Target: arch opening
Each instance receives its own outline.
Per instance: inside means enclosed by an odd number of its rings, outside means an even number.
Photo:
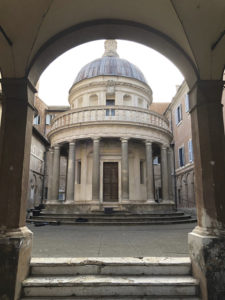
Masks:
[[[142,24],[124,20],[108,20],[97,20],[83,23],[67,29],[59,33],[46,42],[39,50],[34,57],[29,66],[27,72],[27,76],[32,84],[35,86],[41,74],[44,70],[53,60],[66,51],[74,47],[82,44],[86,42],[102,39],[120,39],[133,41],[147,46],[157,51],[166,57],[174,63],[184,76],[190,89],[199,77],[197,68],[195,64],[192,60],[178,44],[168,36],[155,29]]]

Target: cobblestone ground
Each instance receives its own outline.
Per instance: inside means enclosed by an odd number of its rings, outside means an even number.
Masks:
[[[50,225],[39,227],[29,224],[28,226],[34,234],[32,256],[37,257],[88,257],[127,256],[133,256],[137,257],[148,256],[188,256],[188,247],[187,243],[188,233],[197,225],[194,223],[192,224],[166,225],[132,226],[107,226],[103,227],[97,226],[87,226],[81,225],[77,226],[61,225],[58,226]]]

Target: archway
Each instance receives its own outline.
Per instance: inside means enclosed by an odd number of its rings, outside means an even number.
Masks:
[[[131,21],[103,19],[104,20],[99,20],[83,23],[67,29],[59,33],[44,44],[36,54],[27,70],[27,76],[34,86],[43,70],[58,56],[68,50],[83,43],[99,39],[118,39],[131,40],[148,46],[159,52],[168,58],[178,67],[185,77],[190,89],[199,77],[198,71],[196,65],[188,55],[174,40],[157,30],[140,23],[136,23]]]
[[[14,170],[14,175],[17,179],[15,185],[18,189],[20,201],[15,203],[11,202],[15,207],[16,214],[12,214],[10,220],[2,219],[7,228],[23,227],[25,219],[24,202],[26,198],[26,186],[28,171],[28,164],[25,159],[29,153],[29,149],[31,133],[32,107],[32,94],[34,90],[27,79],[34,85],[37,81],[42,71],[56,56],[75,45],[98,38],[124,38],[133,40],[154,48],[167,56],[175,63],[185,76],[191,90],[190,94],[191,104],[192,123],[194,135],[193,142],[196,161],[196,171],[197,183],[200,188],[197,192],[197,200],[199,216],[199,227],[205,229],[198,231],[198,239],[202,240],[205,230],[217,238],[219,251],[222,251],[223,242],[219,233],[224,225],[224,219],[223,210],[219,210],[219,204],[224,205],[221,193],[224,189],[221,178],[224,174],[224,142],[220,141],[224,133],[220,103],[222,90],[222,80],[199,80],[199,75],[194,63],[182,49],[179,45],[169,38],[155,29],[131,22],[114,20],[102,20],[93,22],[87,22],[64,31],[53,38],[40,48],[28,69],[26,78],[20,79],[7,79],[3,77],[3,90],[6,101],[14,99],[3,108],[3,128],[1,138],[4,146],[1,150],[1,156],[12,158],[12,147],[10,138],[16,136],[10,123],[13,115],[15,125],[19,125],[18,130],[20,141],[17,156],[13,161],[7,160],[2,165],[2,174],[5,170],[8,179],[14,178],[9,171]],[[217,285],[213,284],[204,272],[199,268],[199,263],[195,258],[195,254],[199,251],[194,247],[200,242],[195,240],[197,232],[190,242],[192,246],[192,257],[196,274],[200,278],[203,287],[207,286],[203,293],[209,288],[211,294],[218,289],[223,289],[221,281],[217,280]],[[15,276],[8,284],[15,287],[15,282],[20,282],[27,272],[26,267],[20,273],[21,279],[15,275],[15,265],[11,265],[11,270]],[[7,186],[2,189],[4,195],[11,199],[18,199],[18,193],[15,198],[15,190],[9,197]],[[28,266],[29,256],[29,250],[24,249],[24,259]],[[214,190],[207,188],[206,177],[210,179],[210,186],[215,183]],[[17,263],[21,268],[23,261],[19,252]],[[205,137],[205,125],[209,134]],[[222,150],[216,154],[219,145]],[[201,172],[203,168],[205,172],[203,177]],[[7,211],[5,203],[2,208]],[[219,264],[211,266],[215,269]],[[222,271],[223,264],[221,263],[220,270]],[[3,185],[3,180],[1,180],[1,188]],[[208,166],[209,161],[213,163]]]

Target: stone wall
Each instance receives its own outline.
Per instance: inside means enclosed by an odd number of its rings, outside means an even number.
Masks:
[[[175,158],[175,166],[176,178],[177,202],[178,208],[186,209],[191,211],[195,214],[195,205],[194,182],[194,156],[193,156],[193,161],[190,160],[189,153],[189,146],[188,144],[191,139],[192,142],[191,120],[189,111],[186,102],[189,89],[185,80],[178,89],[176,94],[173,99],[165,114],[168,119],[170,123],[171,129],[173,133],[174,152]],[[184,165],[182,166],[180,165],[179,156],[179,150],[182,146],[184,149]],[[177,120],[177,109],[179,105],[181,108],[181,119],[179,123]]]
[[[28,199],[27,208],[30,209],[35,207],[42,203],[44,196],[44,187],[45,165],[45,158],[46,146],[35,135],[32,135],[31,149],[30,156],[30,161],[29,182],[29,188]]]

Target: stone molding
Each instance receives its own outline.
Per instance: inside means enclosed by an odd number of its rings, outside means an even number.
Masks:
[[[70,92],[69,90],[70,96],[70,97],[75,95],[76,93],[84,91],[82,92],[86,93],[87,89],[94,88],[98,87],[96,88],[102,87],[107,88],[108,86],[108,82],[109,80],[106,81],[98,82],[97,81],[93,82],[86,83],[84,84],[83,82],[79,83],[77,83],[71,87]],[[122,76],[120,82],[116,81],[114,81],[114,87],[121,87],[119,86],[125,87],[134,88],[145,94],[148,97],[152,95],[152,92],[150,88],[144,88],[137,84],[121,81],[125,79]],[[94,79],[92,78],[88,79],[85,79],[85,81],[90,81]],[[138,80],[133,79],[129,78],[129,79],[133,81],[137,81],[140,84]],[[78,98],[81,95],[77,95]],[[144,83],[140,83],[143,84],[144,86]],[[97,76],[100,77],[102,76]],[[103,76],[106,77],[108,76]]]

